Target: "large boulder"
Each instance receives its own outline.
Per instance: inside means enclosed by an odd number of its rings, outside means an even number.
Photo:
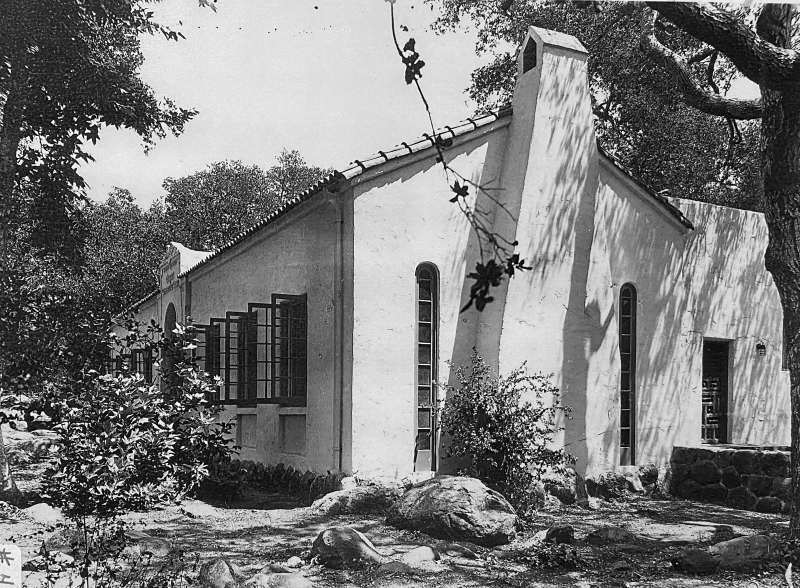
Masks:
[[[353,514],[384,513],[402,496],[403,492],[401,488],[396,486],[359,486],[332,492],[314,501],[311,508],[316,514],[325,515]]]
[[[768,558],[775,548],[774,542],[767,535],[754,535],[750,536],[739,537],[710,546],[707,551],[719,562],[719,568],[743,571],[756,567]]]
[[[350,567],[365,561],[381,564],[391,560],[377,551],[374,546],[364,534],[350,527],[332,527],[321,531],[312,543],[311,556],[326,566],[336,568]]]
[[[199,575],[199,584],[204,588],[237,588],[241,575],[241,570],[234,564],[228,561],[224,558],[217,558],[204,563],[201,567]]]
[[[456,540],[465,540],[484,546],[491,547],[509,543],[515,537],[516,512],[508,501],[499,493],[486,487],[481,481],[470,477],[440,476],[420,483],[411,487],[389,511],[387,523],[400,528],[420,531],[437,538]]]

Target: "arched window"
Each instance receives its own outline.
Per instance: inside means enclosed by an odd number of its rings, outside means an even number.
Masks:
[[[635,465],[635,438],[636,376],[636,324],[637,296],[635,287],[631,284],[624,284],[620,291],[619,316],[619,342],[621,367],[620,372],[620,465]]]
[[[176,327],[177,320],[176,315],[176,311],[175,307],[173,303],[169,303],[165,314],[164,325],[164,334],[167,339],[171,339],[175,336],[173,332]]]
[[[431,264],[425,263],[418,266],[416,272],[415,362],[416,366],[415,413],[415,432],[414,471],[434,471],[436,466],[434,435],[435,431],[432,409],[436,401],[436,391],[433,384],[437,379],[438,333],[438,290],[437,269]]]

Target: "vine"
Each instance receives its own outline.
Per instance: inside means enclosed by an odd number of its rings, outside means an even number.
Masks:
[[[401,47],[397,37],[394,10],[395,0],[385,0],[390,4],[391,26],[393,41],[398,54],[405,68],[405,80],[408,85],[414,84],[426,111],[431,129],[431,140],[437,152],[436,162],[442,165],[450,191],[454,194],[449,201],[457,205],[478,237],[480,260],[473,271],[466,276],[474,281],[470,291],[470,298],[460,312],[467,310],[474,304],[478,311],[482,311],[486,305],[494,300],[490,289],[498,287],[506,276],[513,277],[516,272],[530,269],[514,250],[518,242],[509,240],[493,231],[491,227],[491,219],[488,212],[480,209],[476,198],[474,206],[469,204],[468,199],[472,187],[477,195],[482,193],[515,222],[517,220],[504,204],[492,195],[492,188],[480,185],[464,177],[448,164],[444,150],[452,145],[452,139],[443,137],[437,133],[429,103],[421,87],[420,80],[425,62],[421,60],[413,36]],[[491,254],[487,261],[487,247]]]

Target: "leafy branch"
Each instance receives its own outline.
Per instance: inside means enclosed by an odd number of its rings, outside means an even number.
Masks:
[[[481,261],[476,264],[475,270],[466,276],[474,281],[468,301],[460,311],[464,312],[474,304],[478,311],[482,311],[494,298],[490,295],[491,288],[500,286],[505,277],[513,277],[516,272],[530,269],[514,250],[518,243],[507,239],[493,230],[489,213],[480,209],[476,198],[474,206],[469,203],[470,189],[474,189],[476,196],[481,193],[516,222],[514,215],[499,199],[493,196],[489,187],[480,185],[462,176],[448,164],[443,150],[452,146],[452,138],[444,138],[441,134],[437,134],[430,107],[419,82],[425,62],[421,60],[416,47],[415,39],[411,38],[401,47],[397,37],[394,10],[395,0],[386,0],[390,5],[392,37],[398,54],[405,68],[405,80],[408,85],[414,84],[426,110],[432,134],[429,138],[437,152],[436,160],[443,168],[449,189],[454,194],[448,201],[457,205],[477,235]]]

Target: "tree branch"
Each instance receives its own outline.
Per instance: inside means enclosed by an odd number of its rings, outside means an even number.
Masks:
[[[651,2],[648,5],[677,26],[697,39],[721,51],[748,78],[758,84],[777,89],[800,81],[800,52],[779,47],[761,37],[734,15],[711,4],[688,2]]]
[[[692,64],[701,62],[707,58],[714,55],[718,53],[718,51],[712,47],[708,47],[699,52],[695,55],[690,58],[687,63]]]
[[[705,113],[716,116],[730,117],[738,119],[756,119],[761,117],[762,109],[761,100],[743,100],[727,98],[711,92],[701,87],[694,78],[689,68],[687,61],[657,40],[655,33],[655,25],[658,15],[651,10],[646,10],[642,18],[642,29],[640,41],[640,45],[644,52],[654,61],[662,66],[671,74],[686,103]]]

